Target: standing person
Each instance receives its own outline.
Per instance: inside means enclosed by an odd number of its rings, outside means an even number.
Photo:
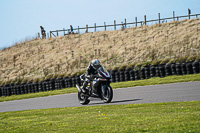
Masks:
[[[42,39],[46,38],[46,34],[44,29],[41,25],[40,27],[41,29]]]
[[[71,32],[69,33],[73,34],[74,32],[73,33],[73,28],[71,24],[70,26]]]

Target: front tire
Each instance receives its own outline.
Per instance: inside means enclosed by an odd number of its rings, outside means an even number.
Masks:
[[[106,93],[105,94],[107,95],[103,95],[103,99],[104,103],[110,103],[112,101],[113,95],[113,91],[111,86],[108,86],[106,89]]]
[[[90,100],[89,101],[88,97],[84,96],[82,92],[78,92],[78,99],[80,103],[80,104],[85,105],[89,104]]]

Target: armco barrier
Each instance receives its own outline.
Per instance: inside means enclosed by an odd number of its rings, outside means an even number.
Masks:
[[[19,93],[18,92],[17,85],[13,87],[14,91],[13,90],[13,95],[18,95]],[[8,87],[8,90],[12,88]],[[11,91],[11,93],[12,93],[12,92]]]
[[[116,71],[115,74],[115,80],[116,82],[120,82],[120,75],[118,71]]]
[[[150,66],[150,76],[151,78],[156,76],[156,69],[155,65],[151,65],[153,66]]]
[[[133,68],[117,70],[117,69],[109,71],[112,76],[112,78],[111,82],[131,81],[135,80],[152,78],[153,77],[163,77],[173,75],[178,75],[195,74],[200,73],[200,62],[194,61],[196,62],[176,63],[170,63],[159,65],[145,66],[138,70],[133,70]],[[80,84],[81,82],[79,76],[75,76],[77,77],[69,77],[53,79],[46,80],[41,82],[33,83],[25,83],[19,84],[13,85],[15,84],[9,84],[1,86],[0,87],[0,96],[6,96],[23,94],[40,92],[43,91],[48,91],[52,90],[65,88],[69,87],[73,87],[77,84],[81,85]]]
[[[140,78],[142,79],[146,79],[145,76],[145,69],[143,68],[141,68],[140,73]]]
[[[27,94],[28,92],[27,88],[26,83],[23,83],[22,85],[24,89],[24,94]]]
[[[166,76],[168,76],[172,75],[171,67],[171,63],[167,63],[165,66],[165,72]]]
[[[2,95],[2,87],[0,87],[0,98]]]
[[[122,71],[120,71],[119,75],[120,79],[120,83],[121,82],[125,81],[125,77],[123,69]]]
[[[135,80],[139,80],[140,78],[139,74],[139,70],[134,70],[134,72]]]
[[[129,72],[130,79],[131,81],[135,80],[135,77],[134,72],[135,71],[131,70]]]
[[[130,75],[129,71],[131,71],[126,69],[125,73],[124,71],[125,77],[125,81],[130,81]]]
[[[187,74],[186,63],[181,63],[181,70],[183,75],[186,75]]]
[[[42,92],[43,90],[43,86],[41,81],[39,84],[38,82],[39,88],[39,92]]]
[[[199,62],[196,61],[192,63],[193,71],[194,75],[195,74],[199,73]]]
[[[81,85],[81,82],[80,75],[76,77],[76,83],[79,85]]]
[[[172,75],[176,75],[176,67],[175,63],[172,63],[171,66]]]
[[[177,75],[182,75],[181,64],[182,63],[176,63],[176,71]]]
[[[116,82],[116,78],[115,75],[116,70],[111,70],[110,73],[112,77],[111,82]]]
[[[27,87],[28,91],[28,93],[31,93],[32,89],[31,91],[30,83],[28,83],[26,87]]]
[[[62,89],[62,83],[63,79],[61,78],[59,78],[58,81],[58,88],[59,90]]]
[[[39,86],[37,81],[34,85],[35,87],[35,91],[36,93],[39,92]]]
[[[193,72],[192,63],[191,62],[187,62],[186,65],[187,74],[192,74]]]
[[[72,86],[75,87],[76,85],[76,77],[73,77],[72,80]]]
[[[69,87],[68,86],[68,77],[66,77],[64,78],[65,88]]]
[[[1,87],[1,96],[5,96],[4,91],[4,87],[2,85]]]
[[[149,79],[150,77],[150,67],[149,66],[145,66],[144,68],[145,72],[145,79]]]
[[[159,66],[157,65],[155,65],[156,73],[156,77],[160,77],[160,75]]]
[[[43,91],[47,91],[46,84],[46,82],[44,80],[42,84]]]
[[[72,87],[72,79],[70,78],[68,78],[68,87]]]
[[[31,83],[31,91],[32,89],[31,93],[35,93],[35,87],[34,83]]]
[[[160,77],[165,77],[165,66],[166,65],[162,64],[160,65],[159,66],[159,71]]]

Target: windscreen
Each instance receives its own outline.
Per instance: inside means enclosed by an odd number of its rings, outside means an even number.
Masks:
[[[100,71],[104,72],[102,73],[107,73],[107,71],[104,67],[100,67],[99,70]]]

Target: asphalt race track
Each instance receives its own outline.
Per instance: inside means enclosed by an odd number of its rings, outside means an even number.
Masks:
[[[77,95],[76,93],[59,95],[44,97],[35,98],[20,100],[10,101],[4,102],[0,102],[0,112],[14,111],[25,110],[38,109],[53,108],[72,107],[83,106],[81,107],[88,106],[107,105],[122,104],[143,103],[150,103],[171,102],[192,101],[200,101],[200,81],[195,81],[197,82],[186,82],[182,83],[164,84],[161,85],[143,86],[126,88],[114,89],[114,96],[112,102],[108,104],[103,103],[103,101],[96,99],[91,99],[91,102],[87,105],[80,105],[78,101]]]

